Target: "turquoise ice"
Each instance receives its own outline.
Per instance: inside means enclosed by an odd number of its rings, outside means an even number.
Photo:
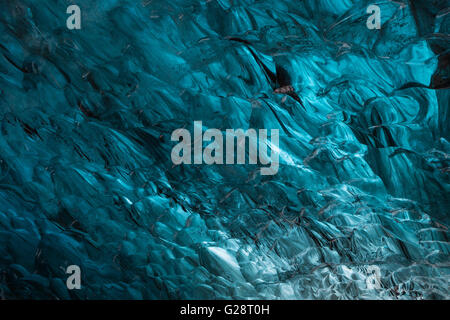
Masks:
[[[449,14],[444,1],[379,1],[382,29],[367,29],[367,8],[373,1],[339,0],[270,1],[192,0],[131,0],[77,1],[0,0],[0,298],[125,299],[449,299],[449,138]],[[258,165],[172,165],[170,135],[177,127],[192,130],[193,121],[202,121],[204,128],[279,129],[280,168],[275,176],[260,176]],[[81,8],[81,30],[66,28],[67,5],[76,3]],[[67,290],[67,266],[81,266],[81,290]]]

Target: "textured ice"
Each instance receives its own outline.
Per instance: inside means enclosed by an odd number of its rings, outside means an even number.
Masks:
[[[449,299],[449,157],[450,153],[449,80],[449,10],[447,1],[376,1],[381,9],[382,30],[369,30],[366,26],[368,1],[308,0],[301,1],[163,0],[46,1],[30,0],[0,0],[0,294],[2,298],[117,299],[239,298],[252,299]],[[187,127],[199,119],[206,128],[275,128],[280,130],[280,169],[275,176],[261,176],[255,165],[173,165],[170,158],[172,130]],[[82,30],[66,29],[66,7],[75,2],[82,10]],[[67,290],[65,269],[70,265],[82,267],[82,290]],[[370,287],[366,282],[375,265],[380,269],[381,288]]]

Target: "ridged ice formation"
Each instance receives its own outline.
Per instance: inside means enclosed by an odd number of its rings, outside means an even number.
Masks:
[[[135,299],[174,298],[350,299],[354,298],[413,299],[420,298],[449,299],[449,157],[450,153],[449,80],[449,9],[444,1],[377,1],[381,10],[382,30],[369,30],[366,25],[368,1],[294,0],[198,0],[78,0],[74,1],[0,0],[0,296],[6,298],[120,298]],[[261,176],[256,165],[173,165],[170,159],[172,130],[185,127],[190,129],[197,119],[207,128],[275,128],[280,130],[280,170],[275,176]],[[82,290],[67,290],[65,269],[68,265],[80,265],[82,272]],[[82,10],[82,30],[66,29],[66,7],[75,2]],[[371,288],[366,281],[374,265],[380,269],[381,289]]]

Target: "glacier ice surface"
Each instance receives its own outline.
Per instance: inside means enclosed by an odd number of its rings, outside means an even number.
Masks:
[[[67,30],[66,1],[0,0],[0,294],[1,298],[118,299],[449,299],[449,266],[448,220],[449,212],[449,16],[445,1],[377,1],[381,10],[382,30],[369,30],[366,26],[368,1],[291,0],[232,0],[74,1],[82,10],[82,30]],[[274,128],[280,131],[280,168],[275,176],[260,176],[255,165],[173,165],[170,159],[172,130],[191,127],[194,121],[202,121],[205,128]],[[67,290],[65,269],[70,265],[82,267],[82,290]],[[379,289],[367,285],[375,266],[379,273]]]

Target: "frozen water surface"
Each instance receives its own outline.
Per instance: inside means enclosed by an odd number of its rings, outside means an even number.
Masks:
[[[0,0],[0,295],[5,298],[234,299],[449,299],[449,289],[449,114],[449,10],[447,1],[379,1],[381,30],[367,28],[369,1],[306,0],[302,1],[152,0],[64,1]],[[178,128],[193,130],[193,121],[202,121],[204,128],[279,129],[280,167],[276,175],[261,176],[258,165],[173,165],[171,133]],[[80,265],[82,290],[67,290],[65,269],[70,265]],[[81,30],[68,30],[66,9],[71,3],[81,7]]]

